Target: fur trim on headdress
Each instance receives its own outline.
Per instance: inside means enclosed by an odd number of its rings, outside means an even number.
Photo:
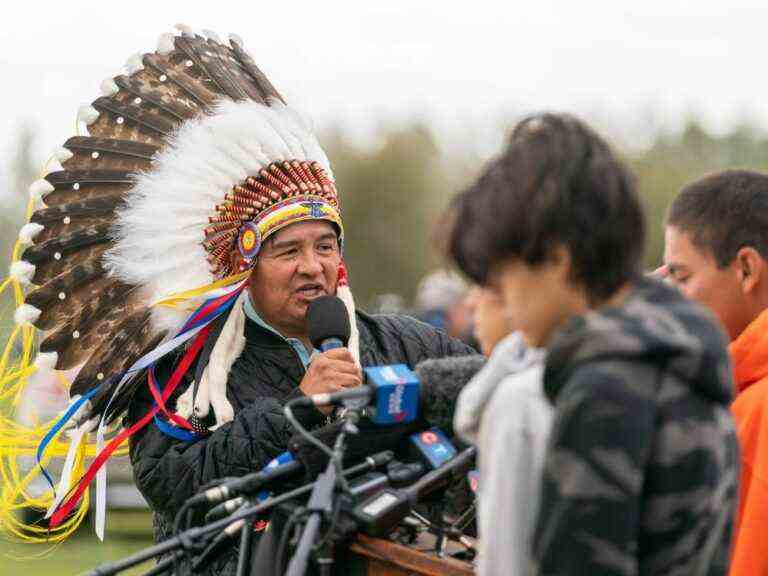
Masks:
[[[39,317],[41,313],[41,310],[29,304],[23,304],[17,308],[14,314],[15,323],[23,326],[34,323]]]
[[[39,370],[54,370],[58,359],[58,354],[55,352],[50,352],[44,353],[40,352],[35,359],[34,364]]]
[[[36,266],[26,261],[16,261],[10,267],[10,277],[24,285],[30,284],[35,273]]]
[[[356,364],[360,367],[359,332],[356,321],[356,308],[352,292],[348,283],[348,276],[345,265],[342,261],[339,267],[337,290],[336,294],[342,301],[346,307],[350,322],[350,337],[348,343],[348,347]]]
[[[226,388],[230,369],[245,348],[246,340],[244,332],[245,328],[245,315],[243,304],[247,294],[247,287],[237,299],[211,352],[208,364],[204,370],[195,395],[195,385],[190,385],[177,402],[177,412],[186,419],[193,415],[199,419],[204,419],[209,413],[211,405],[214,410],[216,418],[215,428],[232,420],[234,416],[234,410],[226,396]]]
[[[35,181],[30,185],[29,189],[29,193],[31,198],[36,201],[40,200],[44,195],[53,191],[54,187],[46,179],[40,179]]]

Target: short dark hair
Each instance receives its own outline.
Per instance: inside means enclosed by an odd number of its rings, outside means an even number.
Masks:
[[[722,268],[731,263],[742,247],[749,246],[757,250],[764,259],[768,260],[768,174],[746,170],[727,170],[704,177],[684,187],[669,207],[666,220],[667,225],[688,233],[696,246],[712,254],[718,266]]]
[[[584,287],[590,300],[594,302],[606,299],[639,273],[644,246],[645,222],[632,173],[602,138],[584,123],[569,115],[543,114],[527,118],[516,125],[506,148],[498,158],[492,161],[477,181],[455,199],[450,209],[451,221],[446,247],[449,257],[475,282],[487,284],[494,267],[505,260],[518,259],[532,266],[548,261],[556,247],[562,246],[570,252],[572,263],[572,280]]]

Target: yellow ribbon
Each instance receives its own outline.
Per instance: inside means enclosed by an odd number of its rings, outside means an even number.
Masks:
[[[181,304],[220,288],[228,286],[240,282],[249,276],[251,270],[248,270],[225,278],[203,286],[169,295],[153,302],[151,306],[160,306],[174,308],[178,308]]]
[[[52,531],[46,526],[27,525],[18,516],[18,511],[25,508],[45,510],[53,503],[54,493],[50,489],[39,495],[33,495],[29,488],[31,483],[40,476],[41,471],[35,460],[38,445],[58,418],[40,425],[36,413],[31,415],[31,424],[24,424],[18,421],[15,414],[29,377],[38,370],[31,362],[34,354],[36,329],[32,326],[21,326],[15,325],[0,355],[0,532],[24,543],[44,543],[55,544],[68,538],[79,526],[88,512],[89,492],[85,492],[82,500],[75,513]],[[84,471],[86,458],[96,456],[96,443],[88,443],[84,436],[77,448],[71,482],[68,488],[72,488]],[[68,438],[56,437],[48,446],[42,459],[43,466],[55,458],[65,458],[69,445]],[[0,297],[10,288],[15,306],[20,306],[24,301],[24,289],[18,280],[10,277],[0,282]],[[19,260],[24,245],[17,241],[13,247],[12,263]],[[56,371],[56,375],[62,387],[69,388],[69,383],[63,373]],[[31,198],[27,205],[26,214],[28,221],[36,208]],[[46,174],[52,158],[45,163],[40,179]],[[116,450],[116,455],[127,455],[127,447]],[[50,548],[36,556],[49,553]],[[16,347],[20,339],[21,346],[19,351]]]

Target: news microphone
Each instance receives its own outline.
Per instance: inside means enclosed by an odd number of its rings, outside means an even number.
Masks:
[[[350,321],[346,307],[341,299],[335,296],[322,296],[310,302],[306,314],[308,337],[313,346],[323,352],[330,350],[347,346],[351,332]]]
[[[241,494],[252,494],[274,481],[297,473],[303,469],[302,464],[294,459],[290,453],[284,453],[272,461],[259,472],[248,474],[239,478],[218,485],[192,497],[188,502],[191,507],[200,503],[218,503],[235,497]]]
[[[344,455],[344,462],[353,462],[363,458],[372,453],[384,450],[398,450],[403,447],[409,435],[424,428],[423,424],[416,422],[395,426],[379,426],[364,418],[357,423],[358,433],[346,436]],[[310,478],[316,476],[321,472],[326,469],[329,458],[328,453],[321,450],[300,434],[295,434],[289,441],[288,448],[297,460],[301,462]],[[333,448],[336,439],[344,426],[344,422],[336,422],[312,431],[312,435],[329,448]]]
[[[316,394],[292,400],[291,406],[300,406],[313,405],[317,406],[342,405],[353,408],[370,407],[365,413],[371,421],[378,425],[388,425],[411,422],[417,418],[419,401],[419,379],[404,363],[395,365],[377,366],[365,368],[365,385],[337,392]]]
[[[331,393],[310,395],[293,401],[291,405],[350,405],[354,407],[373,406],[366,412],[369,419],[376,424],[385,425],[415,421],[417,413],[428,424],[449,431],[453,431],[453,417],[459,396],[464,387],[486,365],[486,359],[481,354],[425,360],[418,364],[414,372],[403,364],[387,366],[377,366],[365,368],[366,384],[357,388]]]
[[[357,478],[349,483],[349,495],[358,501],[368,498],[385,488],[391,487],[396,488],[402,487],[415,481],[425,473],[425,467],[420,463],[405,463],[394,461],[390,463],[385,472],[369,472]]]
[[[237,517],[224,528],[209,544],[206,548],[194,561],[192,567],[193,572],[205,566],[209,566],[214,556],[219,554],[242,529],[247,523],[254,520],[241,517]],[[394,455],[392,451],[382,451],[373,454],[369,453],[361,462],[343,470],[340,474],[346,478],[351,478],[389,464],[393,461]],[[310,493],[314,487],[314,482],[270,498],[271,505],[278,505],[303,496]],[[237,510],[236,516],[242,512],[242,507]],[[248,508],[247,502],[244,508]]]
[[[366,414],[375,424],[384,425],[413,421],[418,413],[426,423],[448,431],[453,431],[453,416],[460,393],[467,384],[486,364],[486,359],[481,354],[425,360],[418,364],[413,372],[403,364],[365,368],[366,384],[357,388],[331,393],[310,395],[293,401],[297,405],[350,405],[357,408],[369,405],[375,407]]]
[[[453,430],[453,419],[459,395],[467,383],[486,365],[486,358],[480,355],[466,355],[468,356],[449,357],[425,360],[418,364],[414,371],[421,384],[419,401],[420,411],[420,419],[429,425],[437,427],[452,434]]]
[[[413,506],[425,495],[446,484],[452,479],[462,474],[473,464],[476,450],[473,446],[464,450],[460,454],[438,468],[426,474],[409,487],[404,489],[384,489],[356,506],[352,513],[362,531],[373,536],[383,536],[389,533],[411,510]]]
[[[245,504],[246,504],[246,499],[241,496],[228,500],[217,505],[205,514],[205,522],[208,523],[228,516]]]
[[[457,450],[444,433],[437,426],[432,428],[409,435],[410,454],[418,460],[428,465],[431,470],[435,470],[456,456]]]

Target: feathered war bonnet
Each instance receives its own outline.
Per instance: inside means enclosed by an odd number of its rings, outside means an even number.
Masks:
[[[197,415],[204,416],[212,404],[219,425],[233,418],[225,393],[228,370],[244,346],[242,299],[249,269],[231,270],[231,250],[239,249],[246,263],[255,264],[261,242],[279,229],[301,220],[322,219],[335,223],[343,234],[336,189],[328,160],[305,121],[290,109],[235,36],[225,45],[213,34],[197,35],[184,26],[180,35],[163,34],[155,52],[131,57],[125,74],[102,82],[102,97],[81,108],[78,118],[87,125],[89,135],[70,138],[57,155],[64,170],[53,172],[33,185],[30,192],[44,203],[21,232],[30,244],[16,266],[16,275],[34,286],[15,316],[45,332],[36,364],[62,370],[82,366],[69,392],[74,401],[70,411],[85,428],[113,420],[125,411],[133,391],[147,371],[152,385],[152,363],[175,348],[207,349],[209,360],[200,375],[194,402]],[[342,265],[338,291],[354,319],[354,307]],[[192,385],[178,402],[182,417],[193,413]],[[165,413],[162,393],[152,392]],[[349,347],[357,358],[355,333]],[[166,413],[177,424],[185,419]]]

